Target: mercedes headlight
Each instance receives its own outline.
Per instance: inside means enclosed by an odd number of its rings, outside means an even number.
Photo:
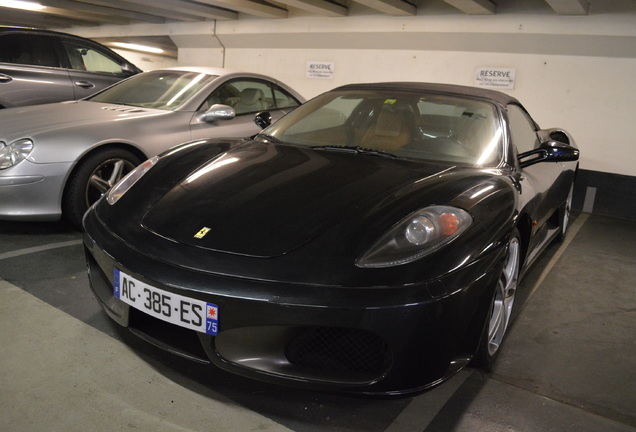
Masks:
[[[412,262],[441,248],[451,242],[467,229],[473,221],[470,214],[464,210],[448,206],[430,206],[415,212],[402,220],[381,237],[355,262],[358,267],[388,267],[400,265]]]
[[[20,139],[8,145],[4,142],[0,141],[0,170],[9,168],[17,164],[28,157],[32,150],[34,145],[32,140],[28,139]]]
[[[108,204],[113,205],[147,172],[154,166],[159,159],[159,156],[154,156],[138,166],[130,172],[108,191],[106,198]]]

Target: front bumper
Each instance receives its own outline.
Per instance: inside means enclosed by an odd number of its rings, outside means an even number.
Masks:
[[[476,342],[483,326],[488,302],[501,268],[502,254],[495,252],[443,279],[404,288],[355,288],[290,285],[202,273],[155,260],[130,247],[114,236],[89,211],[85,218],[85,244],[90,284],[100,304],[113,319],[139,336],[173,353],[204,363],[212,363],[227,371],[268,382],[325,390],[379,394],[398,394],[422,390],[438,383],[451,376],[468,363],[477,346]],[[127,305],[113,296],[114,268],[148,284],[166,291],[216,304],[219,308],[219,334],[215,337],[163,322]]]
[[[56,220],[61,217],[61,199],[65,182],[73,164],[71,162],[65,163],[37,164],[24,160],[16,166],[0,171],[0,219],[7,220],[22,220],[37,221]]]

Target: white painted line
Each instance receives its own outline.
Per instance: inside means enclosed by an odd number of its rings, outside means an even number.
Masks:
[[[593,213],[593,211],[595,199],[597,188],[593,187],[587,187],[583,206],[582,211],[586,213]]]
[[[70,240],[72,241],[61,242],[48,244],[34,247],[26,248],[14,251],[0,253],[0,260],[8,259],[39,252],[54,249],[61,248],[78,245],[82,243],[82,240]]]

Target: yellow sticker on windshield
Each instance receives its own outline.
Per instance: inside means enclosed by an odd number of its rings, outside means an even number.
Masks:
[[[198,232],[194,235],[194,237],[200,239],[204,237],[211,229],[206,227],[204,227]]]
[[[395,99],[386,99],[384,102],[384,104],[387,104],[392,105],[396,103],[398,101]]]

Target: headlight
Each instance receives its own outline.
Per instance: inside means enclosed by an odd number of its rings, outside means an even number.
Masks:
[[[401,221],[384,235],[366,252],[355,262],[358,267],[387,267],[405,264],[416,260],[441,248],[456,238],[469,227],[472,222],[472,218],[468,212],[458,208],[446,206],[431,206],[413,213]]]
[[[0,170],[9,168],[17,164],[28,157],[33,148],[33,142],[29,139],[20,139],[8,145],[5,143],[0,141]]]
[[[153,167],[160,158],[156,156],[145,161],[130,172],[108,191],[106,198],[108,204],[113,205],[149,170]]]

